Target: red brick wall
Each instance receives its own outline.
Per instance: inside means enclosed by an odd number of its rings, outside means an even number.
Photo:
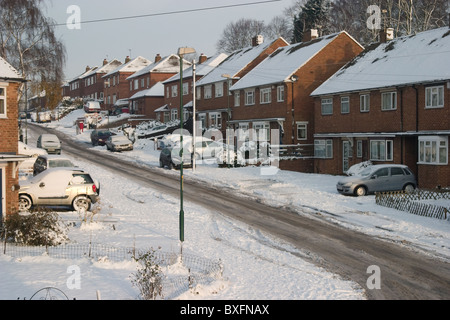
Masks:
[[[103,79],[106,81],[110,78],[110,86],[104,87],[104,102],[105,100],[104,106],[107,110],[111,108],[113,104],[113,97],[116,93],[116,101],[121,99],[130,98],[130,85],[128,80],[125,80],[134,73],[130,72],[119,72],[121,73],[116,73],[107,78]],[[113,76],[116,76],[116,83],[117,84],[113,85]],[[119,83],[117,83],[117,75],[119,75]],[[108,95],[110,98],[111,103],[108,103]]]

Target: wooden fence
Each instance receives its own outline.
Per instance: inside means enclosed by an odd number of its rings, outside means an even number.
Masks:
[[[435,204],[420,202],[426,200],[433,200],[450,199],[450,190],[424,190],[418,189],[413,192],[407,192],[401,191],[376,193],[376,203],[379,205],[411,213],[417,215],[445,220],[449,219],[450,206],[444,206]]]

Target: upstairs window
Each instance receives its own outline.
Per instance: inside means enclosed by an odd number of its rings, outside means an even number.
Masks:
[[[7,115],[6,110],[7,112],[6,95],[6,88],[2,87],[0,87],[0,118],[6,118]]]
[[[341,97],[341,112],[342,114],[346,114],[350,113],[350,99],[347,95],[346,97]]]
[[[425,107],[428,108],[439,108],[444,107],[444,86],[437,86],[435,87],[430,87],[426,88],[425,97]]]
[[[382,93],[382,104],[381,109],[384,111],[392,110],[396,110],[397,108],[397,92],[385,92],[387,93]]]
[[[212,89],[211,85],[208,85],[204,87],[204,99],[211,99],[212,97]]]
[[[271,103],[271,88],[264,88],[260,90],[260,103],[262,104],[266,104]]]
[[[245,92],[245,105],[254,105],[255,103],[255,91],[253,90],[248,90],[246,91]]]
[[[223,95],[223,82],[219,82],[221,83],[216,83],[215,86],[215,97],[222,97]]]
[[[278,86],[277,89],[277,102],[283,102],[285,99],[285,87],[283,86]]]
[[[333,100],[332,98],[328,98],[326,99],[322,99],[321,106],[322,111],[322,115],[332,115],[333,113]]]

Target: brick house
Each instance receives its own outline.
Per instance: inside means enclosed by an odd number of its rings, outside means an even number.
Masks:
[[[172,54],[163,58],[158,53],[155,58],[155,62],[143,68],[127,78],[128,83],[129,81],[130,96],[138,97],[142,98],[142,94],[141,91],[146,90],[148,95],[148,90],[158,83],[168,79],[180,72],[180,65],[179,56]],[[150,100],[140,99],[138,100],[130,98],[130,111],[141,114],[139,110],[145,110],[147,116],[154,116],[154,110],[158,108],[161,104],[146,105],[145,102]],[[184,59],[183,64],[184,69],[188,68],[192,64]],[[164,97],[163,93],[162,97]]]
[[[450,28],[440,28],[410,36],[392,39],[381,36],[385,41],[373,44],[311,94],[315,99],[315,160],[314,169],[316,173],[343,174],[351,165],[369,160],[375,164],[392,163],[408,165],[415,173],[421,188],[450,187],[449,142],[450,126]]]
[[[156,109],[164,103],[164,86],[160,81],[148,89],[144,89],[136,93],[129,99],[130,103],[133,107],[134,113],[148,117],[150,119],[156,119],[157,115],[155,112]]]
[[[89,74],[98,68],[96,65],[96,67],[92,67],[86,66],[85,71],[81,74],[75,77],[68,81],[67,86],[68,84],[68,88],[64,88],[66,92],[67,96],[68,96],[73,99],[82,98],[83,98],[84,94],[85,82],[86,81],[82,80],[87,74]]]
[[[103,66],[93,68],[86,73],[85,73],[79,78],[82,85],[81,97],[85,99],[94,100],[98,101],[103,102],[104,86],[104,80],[103,76],[122,65],[122,64],[119,60],[115,59],[108,62],[105,58],[102,65]]]
[[[18,206],[18,193],[19,187],[18,164],[29,157],[18,155],[18,138],[19,134],[18,121],[18,92],[21,85],[25,81],[15,69],[10,64],[0,57],[0,126],[1,130],[0,149],[0,225],[2,219],[8,214],[16,213]]]
[[[179,93],[183,92],[183,103],[186,110],[186,116],[183,118],[188,120],[187,113],[192,112],[193,86],[193,78],[194,76],[193,65],[183,71],[183,89],[180,88],[180,72],[163,82],[165,88],[164,105],[159,110],[157,116],[157,120],[165,122],[179,119],[180,101]],[[210,57],[209,58],[202,54],[200,56],[198,61],[195,65],[195,81],[199,80],[220,64],[228,55],[221,53]],[[197,87],[196,91],[199,92],[200,88]],[[198,101],[200,97],[196,96],[196,100]]]
[[[103,76],[104,82],[104,108],[107,110],[111,110],[113,106],[117,104],[120,100],[124,101],[124,104],[128,105],[128,100],[131,95],[129,81],[126,79],[136,72],[144,68],[153,62],[141,56],[139,56],[131,60],[128,56],[125,60],[125,63]]]
[[[208,129],[214,128],[222,132],[224,138],[226,135],[226,124],[228,120],[228,107],[232,104],[232,99],[228,93],[229,87],[239,79],[244,77],[248,73],[266,58],[280,47],[288,46],[290,44],[281,37],[270,42],[264,43],[260,37],[254,37],[252,42],[252,46],[238,50],[229,55],[226,59],[205,76],[196,82],[197,90],[197,119],[202,122],[203,128]]]
[[[315,30],[311,30],[304,42],[282,47],[275,51],[238,81],[231,88],[233,99],[230,125],[235,129],[254,129],[255,134],[264,129],[267,141],[271,140],[271,130],[277,129],[280,134],[280,144],[294,148],[299,161],[287,161],[279,164],[281,168],[305,172],[312,172],[313,159],[314,101],[309,95],[321,84],[362,51],[363,47],[346,32],[342,32],[322,37],[315,37]]]

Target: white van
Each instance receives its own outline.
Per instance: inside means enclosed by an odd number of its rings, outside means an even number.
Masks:
[[[41,135],[40,135],[37,141],[37,148],[41,148],[46,150],[48,154],[61,154],[61,143],[57,136],[53,134],[43,134]]]
[[[87,101],[84,105],[84,111],[88,113],[100,112],[101,110],[100,103],[97,101]]]

